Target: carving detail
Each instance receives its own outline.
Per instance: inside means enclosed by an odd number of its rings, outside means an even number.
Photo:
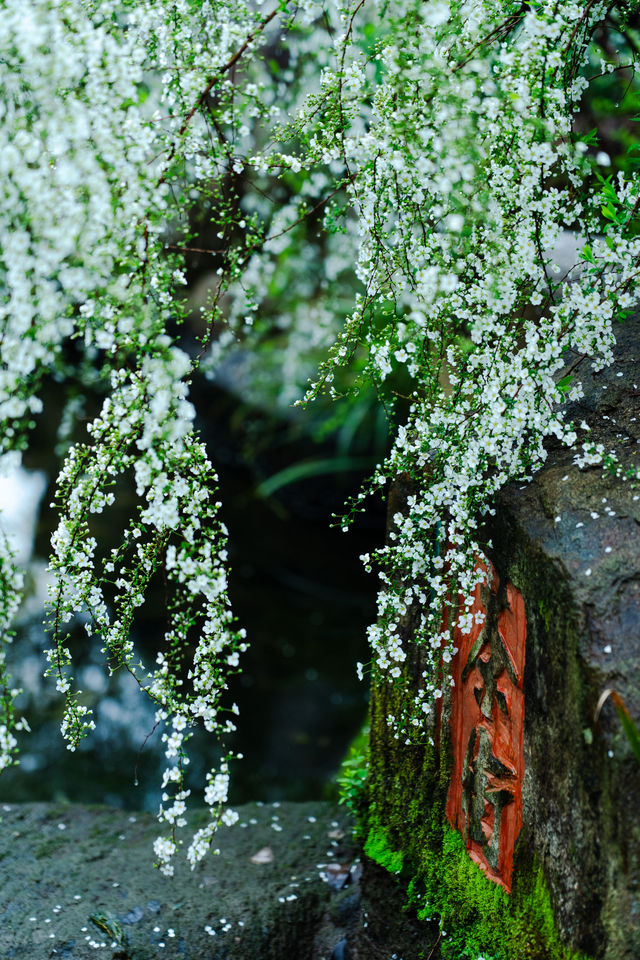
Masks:
[[[523,731],[524,719],[523,685],[526,632],[526,619],[522,595],[510,582],[502,592],[497,574],[492,567],[493,581],[491,590],[484,586],[476,586],[472,613],[483,611],[486,620],[466,635],[455,629],[454,642],[458,650],[451,665],[455,684],[452,694],[451,723],[453,766],[446,811],[449,822],[461,832],[471,857],[490,879],[511,891],[514,847],[522,825],[522,785],[524,773]]]

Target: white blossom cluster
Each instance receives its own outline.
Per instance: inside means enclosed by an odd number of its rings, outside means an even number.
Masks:
[[[12,687],[7,666],[7,648],[13,638],[12,623],[20,603],[23,584],[23,575],[16,568],[12,551],[6,535],[1,535],[0,540],[0,771],[16,762],[18,742],[13,732],[22,729],[28,729],[25,718],[16,719],[14,712],[14,702],[19,692],[17,688]]]
[[[320,351],[329,351],[308,397],[372,384],[382,397],[388,384],[409,383],[409,413],[371,484],[376,490],[395,477],[409,478],[413,493],[395,517],[388,545],[363,562],[380,566],[379,620],[370,630],[374,670],[401,680],[408,658],[407,618],[428,655],[420,689],[408,696],[405,715],[389,718],[400,736],[416,732],[446,683],[453,625],[471,630],[471,595],[482,574],[480,524],[499,488],[514,477],[526,478],[544,462],[547,437],[574,445],[577,433],[558,408],[562,400],[580,397],[580,365],[611,363],[614,319],[633,306],[640,245],[635,223],[640,194],[635,176],[596,177],[607,158],[576,134],[573,121],[587,87],[594,29],[615,8],[596,0],[520,5],[488,0],[355,0],[344,5],[233,0],[3,0],[0,54],[0,464],[25,448],[45,376],[69,377],[69,351],[105,399],[82,440],[69,447],[54,498],[61,517],[52,541],[49,666],[66,704],[62,728],[71,749],[93,728],[92,715],[73,684],[69,629],[82,616],[112,670],[128,669],[155,703],[166,755],[156,857],[162,871],[170,875],[186,823],[188,748],[196,722],[222,740],[233,731],[236,708],[222,705],[228,677],[238,669],[246,638],[233,622],[227,591],[227,531],[220,520],[215,470],[196,432],[189,385],[203,357],[211,370],[233,346],[272,345],[270,364],[280,370],[280,403],[291,402]],[[190,213],[196,204],[205,210],[216,244],[197,253],[210,259],[212,279],[197,346],[183,334],[185,263],[191,240]],[[168,625],[153,666],[140,663],[130,630],[154,575],[167,581]],[[236,820],[227,806],[230,749],[203,787],[212,820],[189,841],[188,858],[193,866],[210,846],[218,823]],[[139,497],[113,550],[97,542],[94,517],[109,510],[128,482]],[[14,697],[0,652],[0,768],[13,760],[17,745]],[[0,628],[6,644],[21,585],[10,552],[0,537]],[[549,252],[567,229],[585,239],[581,262],[565,276]],[[60,441],[73,435],[73,404],[62,419]],[[585,445],[580,463],[591,464],[602,452]],[[568,349],[580,359],[567,371]]]
[[[87,631],[99,638],[110,669],[126,668],[158,706],[156,719],[170,730],[162,735],[168,764],[164,778],[160,819],[170,825],[171,837],[156,850],[163,873],[173,871],[164,854],[176,846],[176,829],[185,826],[187,746],[195,722],[201,722],[210,733],[225,735],[236,729],[220,702],[229,676],[238,669],[240,653],[245,649],[244,632],[234,628],[227,592],[226,529],[217,516],[220,502],[213,499],[217,479],[202,443],[195,438],[192,428],[193,411],[182,378],[189,367],[188,357],[174,346],[163,356],[146,356],[134,379],[114,375],[113,392],[89,430],[93,444],[73,446],[57,484],[61,520],[53,538],[51,605],[52,630],[58,641],[49,653],[50,669],[67,700],[63,728],[70,750],[94,726],[86,707],[80,703],[69,673],[71,658],[62,627],[80,613],[88,614]],[[130,632],[137,608],[142,605],[151,578],[162,568],[169,593],[169,625],[154,667],[150,671],[137,659]],[[120,545],[100,559],[96,539],[90,533],[90,515],[100,513],[114,501],[111,489],[129,471],[133,471],[141,504],[122,535]],[[212,834],[227,798],[205,791],[205,800],[212,808]]]
[[[2,203],[0,207],[0,457],[9,458],[25,447],[32,416],[41,412],[40,385],[46,374],[61,378],[70,372],[64,352],[77,340],[89,378],[107,394],[99,415],[89,424],[87,441],[71,445],[59,477],[55,500],[61,519],[52,540],[49,673],[67,702],[61,728],[71,750],[95,725],[80,692],[74,689],[68,630],[81,614],[89,634],[99,640],[110,670],[128,669],[157,704],[157,719],[166,725],[164,798],[159,817],[171,833],[158,841],[156,852],[162,870],[171,873],[170,855],[182,844],[176,829],[184,826],[186,747],[196,722],[220,737],[233,731],[232,712],[221,703],[229,675],[237,671],[245,637],[234,625],[227,594],[226,529],[219,519],[215,472],[195,431],[188,387],[198,361],[179,347],[170,332],[182,318],[183,259],[172,250],[183,236],[189,207],[200,195],[192,184],[205,184],[215,194],[215,179],[223,181],[234,158],[225,137],[213,142],[210,131],[216,124],[233,136],[251,105],[261,102],[255,91],[239,96],[234,66],[242,56],[253,58],[275,13],[263,13],[252,4],[198,2],[130,3],[124,0],[7,0],[0,32],[0,154]],[[140,664],[131,641],[131,626],[155,571],[165,571],[168,596],[168,626],[154,667]],[[133,477],[140,503],[107,556],[93,533],[92,518],[113,506],[118,486]],[[3,649],[0,664],[0,768],[15,758],[18,730]],[[0,557],[0,626],[4,644],[19,600],[20,580],[3,539]],[[211,806],[211,835],[223,815],[223,801],[207,796]],[[66,422],[60,429],[67,437],[74,427]]]
[[[421,734],[423,716],[441,695],[452,650],[452,627],[469,632],[473,588],[484,576],[477,560],[484,552],[478,528],[496,493],[509,479],[528,479],[547,457],[544,442],[551,435],[572,446],[577,433],[558,408],[563,400],[580,397],[579,365],[601,367],[612,361],[613,321],[634,305],[640,242],[631,223],[639,205],[640,185],[634,175],[605,179],[594,175],[603,159],[575,134],[574,118],[588,83],[592,34],[609,9],[605,3],[582,2],[518,7],[495,2],[398,0],[388,8],[375,56],[382,79],[368,81],[361,45],[356,42],[358,3],[345,9],[333,76],[323,75],[325,106],[310,142],[317,159],[343,160],[361,233],[357,271],[364,289],[308,396],[326,389],[335,395],[334,376],[359,341],[369,345],[368,377],[383,390],[386,379],[404,372],[412,383],[408,420],[396,430],[392,453],[377,469],[372,489],[394,477],[411,477],[414,491],[395,518],[389,544],[372,558],[380,565],[379,621],[369,629],[374,671],[401,678],[411,638],[429,652],[421,687],[407,702],[405,715],[388,719],[399,735]],[[550,253],[565,230],[584,238],[582,258],[566,276]],[[566,373],[569,349],[581,356],[574,376]],[[353,101],[358,96],[369,118],[363,130]],[[586,447],[580,462],[596,462]],[[325,123],[332,111],[340,126]]]

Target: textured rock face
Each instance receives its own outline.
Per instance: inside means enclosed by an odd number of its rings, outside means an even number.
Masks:
[[[405,694],[390,685],[373,690],[372,749],[368,853],[378,866],[365,862],[364,888],[370,911],[385,893],[379,865],[398,874],[406,890],[425,889],[431,912],[410,896],[419,917],[447,914],[446,927],[459,927],[458,947],[449,946],[432,925],[408,932],[400,956],[454,957],[466,942],[492,956],[544,960],[569,956],[568,950],[602,960],[637,960],[640,953],[640,769],[610,700],[596,722],[596,705],[603,689],[614,688],[623,697],[635,721],[640,724],[640,487],[605,473],[600,466],[580,471],[570,450],[549,447],[548,461],[528,485],[513,485],[502,493],[486,536],[497,578],[475,602],[489,611],[483,633],[458,643],[455,695],[446,699],[432,729],[435,747],[406,747],[391,738],[384,720]],[[640,317],[617,328],[616,364],[598,374],[578,366],[586,397],[566,409],[576,426],[585,421],[592,429],[582,437],[616,452],[624,470],[640,464]],[[460,830],[468,853],[500,890],[493,899],[485,889],[465,901],[459,855],[446,857],[445,818]],[[524,668],[518,658],[518,640],[508,639],[507,619],[521,622]],[[410,682],[421,673],[420,651],[416,648],[406,674]],[[409,491],[397,485],[391,512],[401,509]],[[481,912],[493,913],[496,939],[481,922]],[[438,902],[438,880],[446,892]],[[411,612],[404,628],[411,634]],[[520,931],[511,944],[509,930]]]
[[[546,466],[525,489],[510,488],[501,496],[493,536],[495,564],[522,592],[527,613],[528,632],[524,690],[525,708],[524,824],[529,843],[540,858],[549,882],[558,922],[567,939],[600,958],[627,960],[640,957],[640,769],[611,704],[606,706],[597,724],[593,716],[599,695],[610,686],[620,692],[636,721],[640,721],[640,489],[606,474],[598,467],[579,471],[567,450],[554,450]],[[617,363],[607,371],[582,373],[586,398],[567,409],[576,424],[586,421],[592,427],[588,438],[616,452],[624,468],[637,467],[640,435],[640,324],[636,318],[618,329]]]
[[[0,960],[47,960],[57,957],[75,960],[94,957],[143,960],[179,958],[183,960],[329,960],[333,950],[359,918],[357,884],[346,886],[355,854],[350,823],[343,809],[322,802],[238,807],[240,824],[220,830],[217,840],[221,855],[206,857],[193,872],[181,862],[174,878],[166,878],[153,868],[152,842],[158,827],[153,816],[106,808],[48,804],[0,805]]]

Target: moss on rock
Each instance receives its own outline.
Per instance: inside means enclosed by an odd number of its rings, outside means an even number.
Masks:
[[[386,716],[393,712],[395,700],[403,695],[401,685],[389,685],[375,689],[372,705],[372,743],[367,812],[361,824],[365,853],[363,885],[365,909],[372,915],[389,916],[385,908],[393,885],[401,891],[405,920],[405,930],[372,921],[363,935],[367,941],[365,956],[395,952],[405,960],[525,960],[587,960],[587,955],[564,945],[555,921],[551,898],[541,865],[533,853],[529,837],[524,832],[516,848],[513,892],[509,894],[487,878],[481,869],[470,859],[460,834],[448,826],[444,812],[449,781],[450,759],[446,746],[408,746],[395,739],[386,726]],[[415,664],[409,666],[409,672],[415,672]]]
[[[547,463],[528,485],[513,485],[501,493],[486,537],[501,583],[511,582],[524,598],[527,634],[524,674],[524,734],[523,829],[516,845],[511,895],[492,883],[468,857],[462,838],[448,826],[444,813],[451,772],[449,721],[450,705],[445,694],[439,715],[433,717],[423,745],[410,746],[396,739],[388,729],[388,716],[402,716],[424,668],[420,647],[412,644],[417,612],[409,610],[402,628],[409,654],[401,681],[377,682],[372,692],[370,769],[362,827],[366,855],[362,889],[369,919],[360,956],[369,960],[397,955],[406,960],[478,960],[577,960],[588,956],[602,960],[636,960],[640,955],[640,830],[637,799],[640,792],[640,769],[612,705],[607,702],[597,723],[593,715],[600,693],[609,686],[619,691],[637,724],[640,720],[640,494],[621,478],[604,475],[601,469],[579,471],[567,449],[550,449]],[[636,468],[640,449],[640,419],[636,384],[640,382],[640,315],[622,329],[616,349],[619,363],[605,371],[584,371],[584,397],[566,412],[569,419],[591,425],[591,439],[618,450],[622,470]],[[390,496],[389,515],[404,511],[410,490],[407,478],[400,478]],[[389,898],[405,907],[403,927],[385,906]]]
[[[511,895],[487,879],[481,869],[469,858],[460,834],[446,825],[442,829],[442,842],[439,851],[427,846],[416,863],[409,864],[404,852],[391,847],[388,831],[379,824],[371,825],[365,846],[365,854],[388,872],[395,874],[406,893],[406,910],[424,923],[424,946],[418,950],[417,957],[437,956],[441,960],[477,960],[480,956],[487,960],[589,960],[585,954],[572,951],[561,942],[555,922],[550,896],[540,865],[532,861],[520,873]]]

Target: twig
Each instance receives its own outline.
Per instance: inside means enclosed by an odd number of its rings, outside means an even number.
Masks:
[[[136,761],[134,773],[134,783],[137,787],[139,781],[138,780],[138,766],[141,754],[147,742],[150,738],[155,732],[159,725],[162,720],[157,720],[150,732],[146,736],[143,741],[139,749],[136,757]]]
[[[219,76],[230,70],[238,61],[253,41],[277,15],[281,9],[279,5],[266,17],[260,23],[230,59],[218,69],[208,82],[185,117],[177,133],[176,139],[169,154],[168,163],[175,157],[177,149],[177,141],[183,136],[197,111],[204,103],[215,85]],[[159,185],[165,182],[166,172],[159,178]]]
[[[431,960],[431,956],[432,957],[437,946],[441,938],[442,934],[442,929],[439,930],[438,936],[427,958],[427,960]]]

